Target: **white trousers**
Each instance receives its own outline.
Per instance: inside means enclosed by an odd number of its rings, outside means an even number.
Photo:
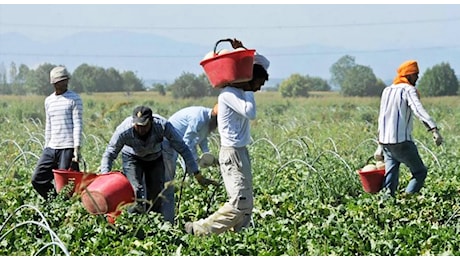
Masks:
[[[206,218],[193,222],[194,235],[205,235],[213,233],[219,234],[225,231],[230,230],[237,232],[244,228],[249,226],[252,214],[253,206],[253,189],[251,163],[246,147],[237,148],[233,147],[221,147],[219,157],[220,168],[227,193],[229,199],[218,211]]]

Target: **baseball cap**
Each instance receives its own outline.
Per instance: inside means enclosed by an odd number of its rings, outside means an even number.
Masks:
[[[56,66],[58,67],[54,67],[50,72],[50,83],[53,84],[66,79],[70,79],[70,76],[66,68],[62,66]]]
[[[139,106],[135,108],[133,112],[133,125],[137,125],[144,126],[149,122],[152,117],[152,111],[149,107],[143,106]]]

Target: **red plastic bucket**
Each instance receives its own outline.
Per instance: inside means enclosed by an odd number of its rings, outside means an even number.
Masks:
[[[214,56],[210,58],[202,60],[200,64],[203,68],[208,79],[213,87],[218,88],[222,87],[228,84],[244,82],[248,81],[252,79],[255,50],[253,49],[249,49],[235,50],[231,52],[222,54],[217,54],[216,51],[217,46],[220,42],[227,41],[232,41],[228,39],[224,39],[217,42],[214,49]]]
[[[358,170],[357,172],[359,175],[361,182],[363,188],[365,192],[372,193],[376,193],[380,191],[382,187],[382,185],[384,178],[385,173],[385,169],[377,169],[379,170],[366,171]]]
[[[53,169],[54,178],[56,191],[59,192],[67,185],[73,182],[75,187],[70,191],[69,196],[71,196],[75,193],[80,194],[87,186],[91,184],[93,180],[98,176],[93,173],[89,173],[81,172],[73,170],[57,169]]]
[[[135,198],[134,191],[128,179],[120,172],[112,172],[102,175],[97,175],[97,177],[82,193],[81,199],[84,206],[89,213],[94,214],[107,214],[105,213],[113,214],[119,212],[121,206],[134,202]]]

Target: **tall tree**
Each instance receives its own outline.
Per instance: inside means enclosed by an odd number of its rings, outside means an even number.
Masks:
[[[16,81],[16,77],[18,73],[18,70],[16,65],[15,62],[11,62],[9,72],[9,81],[10,83],[14,83]]]
[[[341,57],[337,62],[332,65],[330,69],[331,77],[331,83],[336,86],[341,88],[346,76],[350,70],[356,66],[355,59],[356,58],[348,55],[344,55],[346,56]]]
[[[33,94],[44,95],[49,95],[49,94],[54,92],[54,89],[50,83],[50,78],[49,74],[52,68],[57,66],[49,63],[45,63],[40,65],[39,65],[37,69],[33,70],[30,71],[27,76],[26,83]]]
[[[281,93],[282,97],[307,97],[309,96],[309,92],[311,85],[306,77],[301,75],[297,73],[295,73],[280,83],[279,90]]]
[[[89,65],[85,63],[83,63],[75,69],[72,76],[71,85],[72,88],[74,92],[81,93],[85,92],[88,93],[95,92],[97,87],[97,83],[95,79],[94,72],[94,67]]]
[[[12,62],[10,66],[9,75],[11,89],[11,93],[17,95],[22,95],[26,94],[26,89],[25,87],[24,80],[21,81],[20,77],[24,75],[20,75],[19,70],[14,62]]]
[[[331,86],[328,84],[327,80],[325,80],[319,77],[316,77],[306,76],[308,81],[311,85],[311,88],[309,88],[313,91],[329,91],[331,90]]]
[[[422,78],[418,81],[418,88],[422,95],[427,96],[448,96],[457,95],[459,88],[459,83],[458,79],[455,74],[454,70],[450,67],[449,63],[442,63],[427,69],[424,73]]]
[[[371,68],[366,66],[361,65],[357,65],[350,69],[349,69],[345,75],[341,88],[341,93],[345,96],[368,96],[370,91],[368,90],[376,86],[377,80]]]
[[[25,64],[21,64],[18,69],[18,72],[15,79],[14,83],[15,87],[13,89],[13,93],[20,95],[23,95],[27,93],[31,93],[30,88],[26,83],[27,78],[30,72],[30,69]]]
[[[3,62],[1,62],[0,65],[0,93],[5,94],[11,94],[11,89],[7,81],[7,71]]]
[[[204,82],[203,77],[197,77],[194,73],[183,72],[181,76],[175,79],[175,80],[170,86],[171,91],[174,98],[197,98],[206,96],[207,92],[208,92],[207,88],[209,87],[209,83],[207,84]]]
[[[124,81],[123,83],[123,78],[117,70],[111,67],[112,68],[107,69],[106,71],[106,75],[108,79],[106,88],[109,89],[111,90],[109,91],[120,92],[124,90],[123,87]]]
[[[126,71],[121,74],[121,75],[123,79],[123,83],[124,85],[123,89],[128,93],[132,91],[144,91],[146,90],[144,85],[141,79],[140,79],[131,71]]]

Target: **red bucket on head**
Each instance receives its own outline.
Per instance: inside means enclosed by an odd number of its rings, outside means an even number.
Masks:
[[[84,206],[89,213],[94,214],[105,214],[107,213],[112,214],[118,212],[121,206],[134,202],[135,198],[134,191],[128,179],[120,172],[110,172],[109,174],[97,175],[97,177],[82,193],[81,199]]]
[[[53,169],[54,178],[56,191],[59,192],[63,189],[63,187],[73,182],[74,184],[73,190],[71,190],[69,196],[71,196],[75,193],[80,194],[86,187],[92,183],[92,182],[97,176],[96,174],[90,173],[81,172],[73,170],[57,169]]]
[[[359,175],[364,191],[370,193],[376,193],[380,191],[382,187],[382,185],[384,178],[385,173],[385,169],[380,169],[368,171],[362,171],[362,169],[357,171]]]
[[[248,49],[242,45],[238,48],[234,47],[233,39],[224,39],[217,41],[214,47],[214,51],[205,56],[205,57],[200,63],[209,81],[213,87],[218,88],[224,87],[226,85],[234,83],[238,83],[252,80],[252,69],[254,61],[254,57],[256,50],[252,49]],[[216,52],[217,45],[222,42],[230,42],[236,50],[220,54]],[[207,57],[210,54],[210,58]]]
[[[218,88],[222,87],[228,84],[250,81],[253,75],[253,66],[255,50],[253,49],[244,49],[242,50],[235,50],[231,52],[222,54],[216,54],[212,57],[201,61],[200,64],[203,68],[208,79],[213,87]]]

